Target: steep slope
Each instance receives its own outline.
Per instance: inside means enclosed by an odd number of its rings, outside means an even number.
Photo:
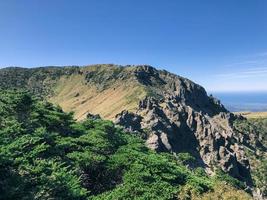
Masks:
[[[148,66],[125,66],[125,67],[114,65],[93,65],[86,67],[79,67],[75,66],[65,67],[52,67],[34,68],[30,69],[26,68],[6,68],[0,70],[0,88],[4,89],[17,88],[22,88],[30,90],[35,94],[43,97],[56,104],[58,104],[66,111],[74,111],[76,119],[84,119],[87,113],[100,114],[103,118],[110,119],[114,119],[115,115],[124,110],[134,111],[138,106],[138,102],[148,96],[152,96],[160,98],[167,92],[171,94],[177,89],[174,87],[183,88],[192,82],[181,77],[171,74],[166,71],[160,71]],[[193,92],[197,92],[204,89],[194,83],[197,88]],[[172,82],[177,76],[182,85]]]
[[[75,111],[75,118],[80,120],[85,118],[88,112],[95,114],[100,114],[101,117],[108,119],[113,119],[115,115],[125,109],[132,110],[137,107],[137,102],[146,96],[145,89],[143,86],[133,79],[131,75],[133,69],[112,65],[93,65],[95,66],[81,67],[48,67],[28,69],[24,68],[6,68],[0,70],[0,88],[4,89],[17,88],[27,89],[37,95],[42,96],[53,103],[58,104],[66,111]]]
[[[116,123],[126,127],[130,130],[140,132],[147,131],[146,137],[147,141],[147,146],[158,151],[181,152],[189,152],[198,158],[199,165],[206,167],[212,174],[215,170],[216,166],[219,166],[234,177],[251,184],[250,170],[249,163],[242,146],[234,136],[232,125],[235,116],[227,111],[220,102],[212,97],[207,96],[205,90],[200,86],[188,80],[166,72],[159,72],[150,68],[144,68],[148,74],[145,80],[151,80],[156,76],[163,84],[159,87],[153,88],[153,93],[162,98],[149,97],[140,102],[138,109],[133,113],[124,111],[116,116]]]
[[[110,121],[88,119],[81,122],[74,121],[71,113],[64,113],[62,109],[44,101],[40,101],[26,92],[0,91],[0,195],[0,200],[45,200],[49,199],[62,200],[79,200],[128,199],[179,200],[193,199],[207,199],[211,195],[230,196],[237,200],[251,200],[250,196],[240,189],[233,188],[239,186],[232,183],[239,182],[226,175],[222,182],[220,177],[209,177],[201,170],[190,170],[172,155],[156,153],[145,147],[144,141],[134,135],[123,132],[121,128],[117,127]],[[218,192],[214,191],[217,187],[224,188]]]
[[[95,65],[86,67],[69,67],[59,68],[51,67],[32,69],[10,68],[0,70],[0,88],[25,88],[61,106],[66,111],[74,111],[76,119],[84,119],[88,113],[99,114],[104,118],[111,119],[129,131],[142,135],[146,140],[147,146],[157,151],[167,151],[176,154],[182,152],[189,152],[199,161],[195,165],[204,167],[211,175],[219,168],[249,185],[252,185],[249,162],[244,151],[247,145],[234,130],[232,122],[238,118],[226,110],[220,102],[207,94],[204,88],[185,78],[175,75],[163,70],[158,70],[150,66],[145,65],[135,66]]]
[[[65,111],[74,111],[76,119],[82,119],[86,117],[87,112],[98,114],[107,119],[114,119],[115,115],[125,109],[132,111],[138,107],[138,102],[148,96],[153,96],[159,99],[167,92],[171,94],[176,91],[176,87],[183,88],[192,82],[181,77],[171,74],[166,71],[157,70],[149,66],[131,66],[103,65],[93,65],[86,67],[79,67],[75,66],[65,67],[60,67],[24,68],[6,68],[0,70],[0,88],[4,89],[17,88],[21,88],[28,89],[36,95],[41,96],[52,102],[61,105]],[[191,92],[205,91],[202,87],[194,84],[195,90]],[[190,95],[185,94],[185,98],[190,98]],[[177,80],[175,84],[173,81],[175,77]],[[201,95],[207,95],[202,92]],[[180,79],[180,83],[177,82]]]
[[[261,118],[256,118],[244,120],[236,120],[234,123],[235,134],[237,134],[237,138],[246,146],[246,153],[248,157],[250,162],[253,181],[257,189],[253,192],[257,199],[267,199],[267,118],[263,118],[259,117]]]
[[[85,118],[88,113],[98,114],[106,119],[113,119],[116,114],[124,109],[130,110],[134,110],[139,100],[145,97],[145,93],[144,88],[133,81],[127,82],[127,73],[123,74],[123,71],[121,67],[109,66],[92,66],[85,68],[81,68],[80,71],[69,76],[63,76],[62,75],[53,89],[53,95],[48,99],[52,102],[58,104],[63,107],[64,110],[69,111],[75,111],[75,117],[80,120]]]

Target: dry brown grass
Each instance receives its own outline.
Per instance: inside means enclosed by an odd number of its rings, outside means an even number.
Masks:
[[[98,91],[94,85],[87,85],[82,75],[76,74],[68,77],[63,77],[58,81],[57,85],[54,90],[55,94],[48,100],[54,103],[60,105],[64,111],[74,111],[74,115],[76,119],[81,120],[85,118],[88,112],[94,114],[98,114],[105,119],[113,120],[116,114],[120,113],[123,109],[132,110],[137,109],[138,101],[145,97],[146,94],[144,89],[139,85],[132,83],[122,82],[118,81],[112,85],[113,86],[102,91]]]
[[[222,183],[219,183],[214,186],[214,190],[203,194],[204,195],[195,194],[191,189],[191,192],[188,191],[185,193],[188,194],[186,195],[183,194],[177,199],[182,200],[225,200],[252,200],[252,197],[248,194],[245,191],[236,189],[226,184]],[[189,196],[188,193],[188,192],[191,194]]]
[[[263,118],[267,118],[267,112],[235,112],[235,114],[240,114],[245,117],[249,119]]]
[[[247,194],[247,193],[242,190],[238,190],[225,186],[221,186],[221,185],[216,188],[215,187],[215,191],[208,193],[200,197],[194,198],[191,200],[252,200],[252,197]]]

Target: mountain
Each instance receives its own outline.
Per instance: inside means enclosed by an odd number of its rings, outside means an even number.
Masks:
[[[138,67],[121,67],[113,65],[93,65],[95,66],[81,67],[49,67],[29,69],[21,68],[7,68],[0,71],[1,80],[0,81],[1,88],[19,88],[28,89],[37,95],[42,96],[49,100],[49,101],[59,105],[66,111],[75,111],[75,118],[80,120],[86,118],[87,113],[100,114],[100,116],[106,119],[113,119],[115,115],[125,109],[130,110],[134,110],[137,106],[137,102],[146,96],[147,92],[145,87],[141,84],[135,74]]]
[[[148,65],[132,66],[102,65],[94,65],[85,67],[72,66],[68,67],[48,67],[28,69],[24,68],[6,68],[0,70],[0,89],[27,89],[34,94],[62,107],[64,111],[73,111],[76,119],[82,120],[89,116],[99,114],[102,118],[112,120],[118,125],[122,126],[125,130],[141,136],[145,140],[148,147],[158,152],[170,152],[175,155],[186,152],[194,156],[197,160],[189,167],[204,167],[209,174],[213,174],[220,169],[243,182],[247,185],[247,189],[252,188],[253,183],[247,150],[252,151],[255,155],[257,150],[251,144],[256,143],[260,146],[264,146],[258,137],[245,137],[241,130],[237,131],[234,125],[235,120],[246,120],[227,111],[220,101],[208,95],[203,87],[187,79],[168,72],[164,70],[158,70]]]
[[[37,95],[44,97],[53,103],[58,104],[66,111],[74,111],[76,119],[85,119],[87,112],[100,115],[102,117],[108,119],[114,119],[115,115],[124,110],[132,111],[137,109],[139,101],[143,99],[147,96],[151,96],[160,98],[166,93],[171,94],[176,91],[176,87],[185,88],[191,86],[195,87],[193,92],[199,92],[199,95],[206,95],[204,89],[196,84],[192,84],[189,80],[164,71],[158,70],[149,66],[129,66],[105,65],[94,65],[86,67],[79,67],[75,66],[67,67],[57,67],[25,68],[5,68],[0,70],[0,77],[1,75],[0,86],[3,89],[18,88],[28,89]],[[191,98],[189,96],[185,98]]]
[[[61,200],[83,200],[130,199],[139,200],[144,199],[167,200],[185,200],[190,199],[194,200],[217,199],[225,199],[250,200],[251,196],[244,191],[244,184],[220,171],[213,177],[207,176],[203,168],[190,169],[186,164],[195,160],[187,153],[181,153],[176,156],[164,153],[157,153],[147,148],[144,141],[137,135],[127,133],[110,121],[89,118],[82,121],[75,121],[71,113],[66,113],[59,107],[45,101],[41,101],[27,91],[0,91],[0,200],[7,200],[45,200],[50,199]]]

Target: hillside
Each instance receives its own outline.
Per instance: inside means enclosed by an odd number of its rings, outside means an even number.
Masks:
[[[236,126],[236,121],[240,124],[247,124],[246,118],[235,115],[226,110],[220,101],[208,95],[203,87],[187,79],[168,72],[164,70],[158,70],[148,65],[132,66],[98,65],[83,67],[49,67],[29,69],[19,68],[6,68],[0,70],[0,86],[1,90],[10,89],[25,89],[37,96],[54,104],[60,105],[65,112],[74,111],[74,117],[80,121],[84,120],[89,113],[98,114],[105,119],[111,119],[117,125],[121,126],[126,132],[130,132],[144,139],[146,146],[157,152],[168,152],[175,156],[181,153],[187,153],[195,159],[195,163],[190,163],[190,168],[203,168],[210,175],[216,175],[220,170],[241,181],[248,192],[252,193],[253,188],[264,185],[264,180],[260,177],[260,184],[256,184],[251,169],[250,161],[259,160],[254,155],[258,155],[259,150],[263,156],[266,152],[266,144],[259,134],[246,129],[247,125],[241,126]],[[259,188],[258,196],[265,196],[266,189]],[[260,176],[264,175],[264,169]],[[258,125],[254,126],[256,130]]]
[[[180,154],[176,157],[166,154],[158,154],[146,148],[143,140],[136,136],[126,133],[109,121],[87,119],[82,122],[75,122],[71,113],[65,113],[58,107],[33,97],[28,93],[15,91],[0,91],[0,178],[0,200],[14,200],[18,199],[33,200],[61,199],[68,200],[83,200],[90,199],[94,200],[107,199],[148,199],[171,200],[176,199],[185,200],[189,198],[199,200],[217,196],[233,197],[238,200],[250,200],[250,196],[243,191],[244,187],[241,182],[228,176],[220,171],[217,176],[209,177],[205,174],[204,170],[200,168],[193,170],[187,167],[187,163],[194,161],[188,154]],[[222,189],[216,191],[217,186]]]
[[[132,110],[137,106],[138,101],[145,97],[146,94],[145,89],[142,85],[138,84],[138,80],[130,79],[129,78],[134,71],[134,69],[123,68],[119,66],[109,65],[95,65],[97,66],[81,67],[65,67],[61,68],[57,67],[49,67],[29,69],[21,68],[8,68],[0,70],[0,77],[1,75],[0,85],[1,89],[20,88],[28,89],[38,96],[42,96],[51,102],[59,105],[66,111],[74,111],[75,115],[75,118],[80,120],[85,118],[88,112],[95,114],[99,114],[106,119],[113,119],[116,114],[125,109]]]
[[[267,118],[267,112],[236,112],[236,114],[239,114],[249,119],[256,119],[261,118],[263,119]]]
[[[206,94],[202,87],[193,83],[187,79],[177,76],[166,71],[161,71],[146,65],[134,66],[100,65],[91,65],[93,66],[81,67],[74,66],[66,67],[60,67],[24,68],[6,68],[0,70],[0,88],[4,89],[19,88],[28,89],[36,95],[41,96],[53,103],[60,105],[66,111],[74,111],[75,117],[80,120],[85,118],[87,113],[97,114],[106,119],[114,119],[115,115],[124,110],[132,111],[137,109],[139,101],[143,99],[147,96],[151,96],[159,98],[167,94],[171,95],[178,92],[180,88],[184,88],[194,86],[193,90],[196,90],[197,95],[205,96]],[[208,104],[206,98],[205,103]]]

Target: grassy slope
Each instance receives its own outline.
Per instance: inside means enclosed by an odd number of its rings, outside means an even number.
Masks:
[[[60,105],[64,111],[74,111],[76,119],[81,120],[85,118],[87,113],[89,112],[93,114],[100,114],[100,116],[106,119],[114,119],[115,115],[126,109],[131,111],[135,109],[139,101],[146,96],[145,88],[133,81],[126,82],[129,80],[114,80],[108,87],[103,90],[99,90],[94,84],[87,84],[84,78],[84,75],[78,74],[74,74],[70,76],[62,76],[59,80],[54,88],[54,95],[48,99],[52,103]],[[107,74],[111,73],[118,68],[115,67],[101,67]],[[95,71],[100,69],[93,67],[88,67],[83,69],[85,71]]]
[[[236,114],[240,114],[245,117],[249,119],[263,118],[267,118],[267,112],[236,112]]]
[[[84,67],[73,66],[59,67],[47,67],[27,69],[25,68],[12,68],[0,69],[0,89],[22,89],[31,91],[35,95],[43,97],[47,100],[62,107],[65,112],[74,111],[76,119],[80,120],[84,119],[88,112],[94,114],[98,114],[105,119],[113,120],[115,116],[123,110],[127,110],[132,111],[137,108],[139,101],[146,96],[157,96],[167,89],[161,86],[167,84],[163,80],[154,73],[154,69],[148,66],[127,66],[123,67],[110,64],[103,64],[101,65],[92,65]],[[173,80],[174,76],[170,74],[166,75],[166,72],[162,72],[170,84]],[[170,91],[172,89],[169,83]]]

